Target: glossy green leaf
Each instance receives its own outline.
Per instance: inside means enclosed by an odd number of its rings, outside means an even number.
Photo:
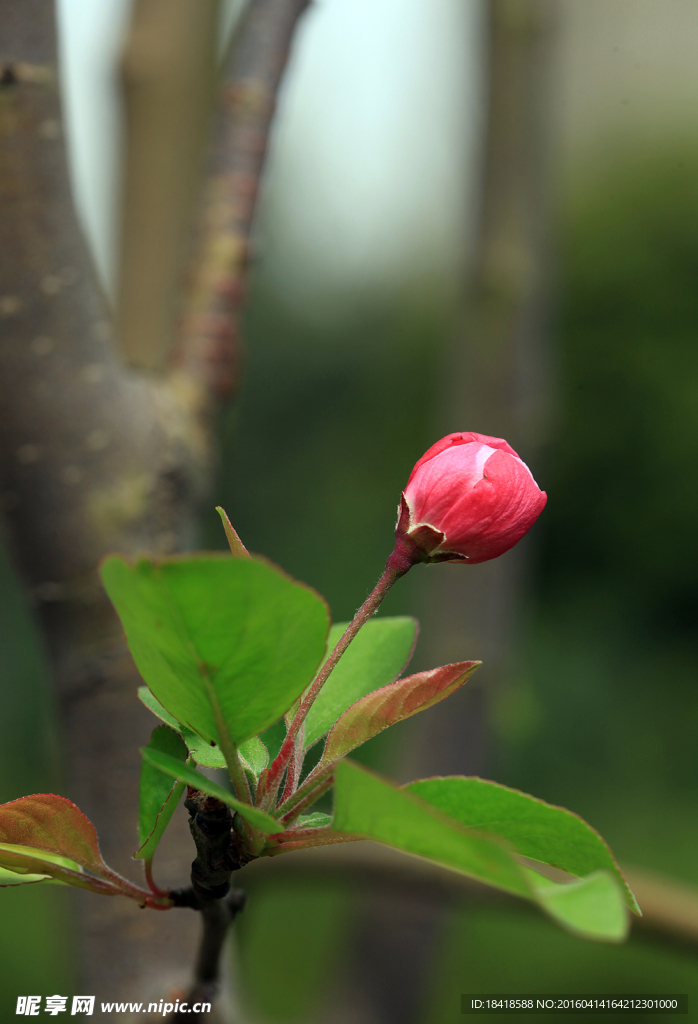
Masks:
[[[333,827],[337,831],[357,834],[432,860],[517,895],[528,896],[529,890],[518,866],[504,848],[487,837],[465,828],[404,789],[399,789],[385,780],[349,761],[342,761],[336,766]]]
[[[239,812],[252,826],[267,834],[277,833],[283,831],[283,826],[268,814],[239,800],[228,791],[191,767],[164,753],[146,748],[141,749],[142,757],[160,771],[220,800]]]
[[[610,850],[600,835],[579,816],[563,808],[551,805],[522,792],[479,778],[449,777],[420,780],[409,784],[406,789],[466,826],[494,833],[505,838],[520,855],[556,867],[580,878],[599,870],[605,870],[615,875],[624,892],[627,904],[636,914],[639,908]]]
[[[179,803],[185,784],[177,781],[173,785],[172,777],[164,774],[147,761],[143,760],[140,773],[138,828],[139,848],[134,855],[135,859],[151,860],[156,848]],[[187,758],[187,747],[179,734],[165,724],[156,728],[153,732],[147,749],[163,752],[184,763]]]
[[[338,831],[376,840],[463,873],[484,883],[518,896],[533,900],[564,927],[588,938],[617,942],[623,938],[627,929],[627,915],[623,907],[621,891],[613,876],[603,871],[598,882],[590,875],[581,885],[554,883],[542,878],[519,862],[518,857],[505,839],[467,827],[405,788],[398,788],[349,761],[341,761],[335,769],[335,809],[332,827]]]
[[[430,707],[451,694],[463,684],[481,663],[469,661],[441,667],[398,680],[360,699],[341,716],[330,731],[321,760],[313,774],[318,773],[388,727]]]
[[[307,748],[324,736],[343,712],[365,695],[394,681],[405,668],[411,657],[416,642],[418,624],[415,619],[407,617],[371,618],[362,628],[344,653],[308,712],[305,723],[305,743]],[[327,654],[331,653],[348,625],[346,622],[333,625],[328,638]]]
[[[255,778],[258,778],[261,772],[265,770],[269,763],[269,751],[263,742],[259,737],[255,736],[248,740],[239,747],[239,755],[244,767],[250,771]]]
[[[101,568],[103,583],[121,618],[133,657],[146,683],[159,702],[179,722],[225,749],[228,741],[239,744],[266,728],[279,718],[311,681],[323,656],[329,620],[326,604],[316,593],[264,560],[219,554],[204,554],[156,561],[142,559],[134,564],[116,555],[105,559]]]

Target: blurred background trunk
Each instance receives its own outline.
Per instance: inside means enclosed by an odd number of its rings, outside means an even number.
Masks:
[[[439,410],[434,437],[463,429],[506,439],[533,466],[545,434],[549,408],[549,383],[547,369],[549,304],[551,291],[550,225],[551,213],[552,73],[556,50],[553,4],[546,0],[490,0],[488,7],[487,117],[482,161],[480,213],[472,265],[467,268],[460,317],[442,359]],[[447,564],[430,573],[428,597],[423,616],[427,663],[452,662],[468,657],[482,659],[484,664],[464,689],[423,719],[412,720],[413,737],[402,774],[405,779],[434,774],[485,774],[490,764],[488,708],[509,655],[519,607],[527,592],[525,567],[531,560],[529,537],[504,558],[468,568]]]
[[[471,430],[506,439],[525,459],[534,461],[546,426],[544,380],[550,288],[550,242],[551,74],[555,53],[553,10],[548,0],[490,0],[487,6],[487,116],[481,176],[481,212],[472,264],[467,268],[459,321],[442,356],[435,438],[457,430]],[[489,709],[505,672],[521,603],[531,596],[524,569],[532,560],[526,540],[504,558],[471,567],[445,564],[421,570],[426,591],[419,614],[423,633],[418,657],[423,667],[471,658],[482,659],[483,665],[463,689],[425,715],[405,723],[399,781],[434,775],[466,774],[492,777],[492,757]],[[412,1017],[432,967],[436,940],[440,933],[444,907],[438,901],[378,891],[366,905],[361,929],[357,973],[373,1000],[374,1019],[382,1024],[401,1024]]]
[[[2,92],[2,193],[0,294],[3,328],[0,356],[0,474],[8,542],[15,565],[32,598],[57,689],[60,728],[67,741],[62,792],[74,800],[96,826],[106,860],[119,871],[135,876],[130,858],[136,844],[138,749],[150,733],[150,716],[134,697],[139,678],[126,650],[120,626],[98,583],[97,562],[108,551],[171,553],[194,545],[203,499],[208,496],[212,459],[210,435],[191,404],[168,383],[123,368],[115,353],[110,310],[99,287],[71,199],[64,147],[64,126],[57,86],[55,27],[51,0],[0,3],[5,67]],[[187,977],[195,939],[193,921],[174,925],[159,914],[134,915],[119,899],[80,899],[82,950],[81,990],[116,998],[161,998],[167,985]],[[188,858],[190,841],[180,829],[177,881]],[[200,96],[196,132],[210,104],[210,92]],[[201,33],[202,62],[213,63]],[[184,48],[185,52],[198,40],[188,31]]]
[[[146,742],[154,721],[135,696],[139,678],[124,644],[121,627],[100,586],[96,565],[107,552],[168,554],[200,545],[200,523],[212,486],[216,447],[211,428],[217,402],[237,387],[237,317],[245,290],[248,239],[275,98],[296,23],[307,0],[255,0],[246,14],[231,69],[227,102],[216,132],[222,152],[215,185],[202,203],[198,262],[193,277],[197,315],[184,319],[183,276],[193,245],[191,226],[219,78],[220,6],[217,0],[135,0],[124,44],[125,148],[116,331],[74,211],[64,147],[64,122],[58,93],[53,3],[34,0],[20,7],[2,0],[3,37],[1,246],[7,255],[0,272],[0,311],[6,322],[0,355],[0,477],[10,553],[34,604],[58,696],[58,718],[68,746],[62,787],[53,776],[49,784],[70,796],[95,824],[106,860],[121,873],[132,874],[138,803],[139,746]],[[78,900],[81,909],[82,987],[107,999],[155,1001],[189,980],[199,925],[188,911],[137,915],[117,900]],[[157,876],[162,886],[185,885],[192,849],[184,812],[177,816],[158,855]],[[176,347],[176,367],[167,368]]]

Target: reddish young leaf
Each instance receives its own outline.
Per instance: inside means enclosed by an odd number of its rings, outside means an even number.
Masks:
[[[72,801],[53,794],[37,794],[0,805],[0,866],[23,873],[42,873],[67,883],[110,895],[125,895],[143,904],[155,905],[152,896],[111,870],[102,859],[94,826]],[[100,878],[83,875],[81,868],[86,869]]]
[[[360,745],[390,726],[428,708],[447,697],[463,684],[481,663],[476,661],[469,661],[432,669],[398,680],[371,693],[357,701],[339,718],[328,735],[322,759],[312,774],[313,777]]]
[[[102,859],[94,826],[72,801],[53,794],[39,794],[21,798],[0,806],[0,842],[18,846],[25,846],[66,857],[98,873],[109,870]]]

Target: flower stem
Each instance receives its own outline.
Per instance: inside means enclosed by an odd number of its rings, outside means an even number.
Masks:
[[[384,571],[374,588],[359,609],[318,673],[303,699],[293,720],[288,728],[287,734],[279,754],[270,767],[266,781],[262,807],[269,808],[273,804],[282,778],[295,749],[295,740],[309,710],[338,661],[360,629],[377,610],[390,587],[411,567],[394,567],[389,559]]]

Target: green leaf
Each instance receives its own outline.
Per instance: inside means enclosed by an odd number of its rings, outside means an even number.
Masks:
[[[580,878],[598,870],[606,870],[615,876],[624,893],[627,906],[638,914],[638,905],[609,848],[600,835],[579,816],[563,808],[551,805],[522,792],[480,778],[448,777],[420,780],[409,784],[406,789],[468,827],[484,830],[504,837],[520,855],[558,868]]]
[[[190,753],[197,763],[206,767],[221,768],[227,768],[225,757],[221,749],[217,745],[208,743],[195,732],[179,722],[164,708],[151,692],[146,685],[138,688],[138,695],[140,699],[155,715],[172,728],[180,733]]]
[[[396,681],[360,699],[341,716],[330,731],[321,760],[312,774],[318,773],[388,727],[434,705],[448,696],[463,684],[481,663],[470,661],[429,670]]]
[[[322,812],[314,812],[306,815],[300,815],[295,824],[296,829],[319,828],[328,827],[332,821],[332,816]]]
[[[54,867],[64,868],[72,872],[82,872],[82,867],[78,862],[70,858],[26,844],[16,844],[0,843],[0,860],[7,870],[18,872],[23,874],[32,869],[27,866],[27,857],[32,861],[40,860],[47,872]]]
[[[213,782],[193,768],[164,753],[146,747],[141,749],[142,757],[160,771],[220,800],[234,809],[254,827],[267,834],[281,833],[285,829],[278,821],[266,813],[239,800],[224,788]]]
[[[354,638],[334,669],[308,712],[305,723],[305,743],[307,749],[328,732],[338,717],[363,696],[395,680],[405,668],[411,657],[416,642],[418,624],[415,619],[407,617],[371,618]],[[328,639],[327,654],[331,653],[349,623],[337,623],[332,626]]]
[[[189,751],[196,763],[205,767],[218,768],[227,768],[225,757],[220,747],[214,744],[207,743],[196,733],[185,726],[181,726],[181,733]]]
[[[349,761],[342,761],[336,766],[333,827],[337,831],[357,834],[432,860],[511,893],[526,897],[530,892],[518,866],[503,847],[478,833],[468,830],[403,789],[399,789],[385,780]]]
[[[269,751],[263,742],[258,736],[254,736],[241,745],[239,749],[239,754],[244,768],[250,771],[255,778],[258,778],[261,772],[265,770],[269,763]]]
[[[260,738],[264,743],[269,752],[271,763],[275,759],[279,752],[286,735],[286,725],[284,719],[282,718],[273,725],[270,729],[266,730]]]
[[[494,887],[536,902],[558,922],[578,934],[593,939],[618,942],[627,932],[627,919],[618,885],[608,873],[602,872],[602,881],[595,882],[592,875],[568,893],[569,885],[549,882],[523,866],[505,840],[465,826],[405,788],[400,789],[349,761],[341,761],[335,769],[335,809],[332,827],[338,831],[376,840],[460,872]]]
[[[605,870],[594,872],[586,877],[566,884],[556,884],[542,878],[534,872],[524,869],[541,906],[555,921],[567,930],[583,938],[601,941],[621,942],[628,936],[629,920],[624,904],[622,893],[613,877]]]
[[[177,807],[184,789],[184,782],[172,783],[172,779],[144,760],[141,767],[139,791],[139,807],[138,824],[139,848],[134,855],[135,859],[151,860],[159,842]],[[158,751],[169,755],[184,763],[187,757],[187,749],[181,737],[167,725],[156,727],[153,732],[147,749]]]
[[[181,732],[181,723],[163,707],[147,686],[140,686],[137,691],[139,699],[153,714],[166,724],[177,731]]]
[[[326,604],[315,592],[259,558],[237,558],[219,553],[160,560],[141,559],[134,564],[118,556],[107,557],[101,568],[103,583],[121,618],[133,657],[146,683],[159,702],[179,722],[225,750],[228,741],[239,744],[268,727],[281,716],[312,680],[323,655],[329,620]]]
[[[4,868],[0,868],[0,887],[6,887],[39,882],[43,882],[59,884],[66,884],[56,879],[54,879],[45,874],[37,874],[21,873]]]

